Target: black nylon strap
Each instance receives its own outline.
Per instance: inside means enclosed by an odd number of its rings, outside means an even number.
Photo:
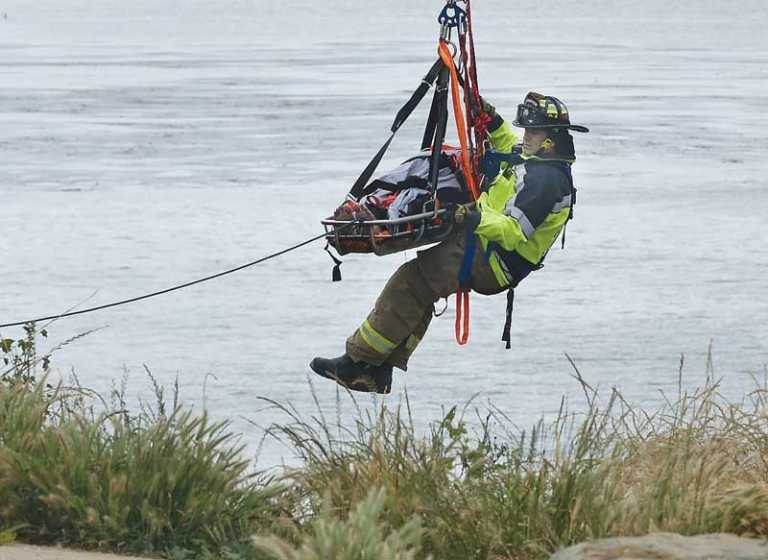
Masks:
[[[433,96],[429,114],[426,124],[421,145],[421,149],[424,150],[430,148],[434,139],[435,130],[437,125],[439,110],[439,102],[441,98],[437,87]]]
[[[375,155],[355,182],[349,192],[350,196],[358,200],[364,191],[365,187],[375,171],[397,132],[426,94],[429,89],[437,78],[440,71],[444,66],[439,58],[433,65],[423,79],[421,83],[411,96],[409,100],[403,105],[396,115],[391,128],[392,133],[388,139]]]
[[[447,89],[443,94],[438,86],[435,91],[430,111],[422,141],[421,148],[423,150],[429,148],[433,145],[435,136],[435,130],[437,126],[439,114],[439,110],[441,102],[447,103]],[[464,89],[464,82],[460,74],[457,73],[459,84]],[[447,120],[447,109],[445,116]],[[445,86],[447,88],[447,79]],[[450,77],[450,70],[448,75]]]
[[[426,94],[438,76],[440,71],[443,66],[442,60],[438,59],[423,78],[421,83],[409,99],[398,112],[391,127],[391,132],[395,133],[407,119]]]
[[[430,160],[430,176],[429,183],[436,192],[437,190],[440,162],[442,154],[442,147],[445,137],[447,125],[448,113],[447,103],[448,87],[450,72],[447,67],[443,67],[438,78],[436,88],[435,94],[437,106],[437,116],[434,137],[431,144],[433,148]]]
[[[389,138],[379,150],[363,171],[354,184],[349,193],[349,196],[353,197],[355,200],[359,200],[363,193],[365,187],[375,171],[395,136],[395,132],[393,132]]]
[[[342,280],[340,268],[341,264],[343,264],[343,261],[335,256],[333,254],[330,249],[330,243],[327,242],[324,248],[324,250],[328,253],[334,264],[332,271],[332,282],[338,282]]]
[[[506,318],[501,340],[506,342],[506,349],[511,349],[511,321],[514,305],[514,288],[510,287],[507,293],[507,297]]]

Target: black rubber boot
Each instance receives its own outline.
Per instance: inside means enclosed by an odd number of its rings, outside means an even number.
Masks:
[[[334,380],[339,384],[351,390],[363,392],[373,392],[387,395],[391,391],[392,373],[392,367],[384,365],[377,366],[363,362],[355,362],[345,353],[339,357],[331,359],[316,357],[310,362],[310,368],[316,373],[326,378]]]

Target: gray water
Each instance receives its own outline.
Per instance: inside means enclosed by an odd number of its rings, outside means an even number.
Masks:
[[[239,265],[314,235],[387,134],[392,117],[434,59],[439,2],[171,1],[0,0],[0,323],[62,312],[146,293]],[[545,266],[518,289],[510,352],[500,342],[505,296],[472,298],[471,343],[459,348],[453,340],[453,301],[415,354],[409,373],[396,376],[392,404],[406,390],[420,424],[478,393],[478,406],[489,400],[522,426],[556,411],[564,394],[576,410],[584,404],[564,353],[571,356],[592,386],[617,387],[633,402],[651,408],[677,389],[679,357],[685,355],[684,387],[702,385],[709,344],[726,394],[739,399],[768,364],[765,225],[768,130],[768,9],[764,2],[642,2],[516,3],[475,0],[474,19],[483,95],[508,117],[529,88],[558,96],[568,102],[573,120],[590,126],[592,134],[576,136],[578,161],[573,170],[580,193],[565,252],[553,249]],[[341,354],[344,338],[357,327],[391,272],[413,253],[382,258],[365,255],[345,258],[343,283],[330,283],[330,261],[319,243],[237,274],[145,302],[53,323],[44,349],[90,329],[106,327],[61,349],[52,358],[56,375],[66,377],[74,369],[84,385],[105,392],[127,372],[129,398],[151,399],[145,364],[164,385],[178,377],[184,402],[229,420],[254,450],[262,427],[283,417],[265,408],[259,396],[289,402],[306,415],[315,411],[306,365],[313,356]],[[426,103],[396,139],[382,170],[413,153],[420,138]],[[316,379],[316,394],[322,411],[347,418],[352,404],[329,383]],[[278,445],[267,444],[260,459],[262,466],[289,459]],[[19,337],[21,329],[4,329],[1,337]]]

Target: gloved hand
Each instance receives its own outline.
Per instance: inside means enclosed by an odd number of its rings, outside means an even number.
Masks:
[[[474,231],[481,221],[481,213],[465,206],[459,205],[454,214],[454,222],[459,225],[465,224],[468,229]]]
[[[481,111],[485,113],[492,119],[496,115],[496,111],[495,107],[484,99],[485,98],[480,97],[481,106],[478,106],[473,95],[470,100],[470,111],[473,119],[477,118]]]

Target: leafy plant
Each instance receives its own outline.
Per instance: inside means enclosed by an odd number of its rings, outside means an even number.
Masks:
[[[335,515],[327,500],[318,515],[309,525],[307,534],[298,547],[284,540],[273,537],[254,537],[255,546],[279,560],[323,560],[327,559],[342,560],[414,560],[419,552],[422,532],[418,518],[413,517],[398,528],[390,528],[382,518],[386,502],[386,492],[382,489],[372,489],[365,498],[356,504],[345,519],[340,519]]]
[[[44,374],[48,373],[50,366],[50,354],[44,355],[38,359],[37,348],[37,334],[44,338],[49,335],[46,329],[37,330],[35,323],[27,323],[23,328],[25,334],[22,338],[15,340],[11,338],[0,338],[0,352],[2,352],[2,361],[3,367],[0,371],[0,382],[8,384],[23,383],[35,382],[39,370]]]

